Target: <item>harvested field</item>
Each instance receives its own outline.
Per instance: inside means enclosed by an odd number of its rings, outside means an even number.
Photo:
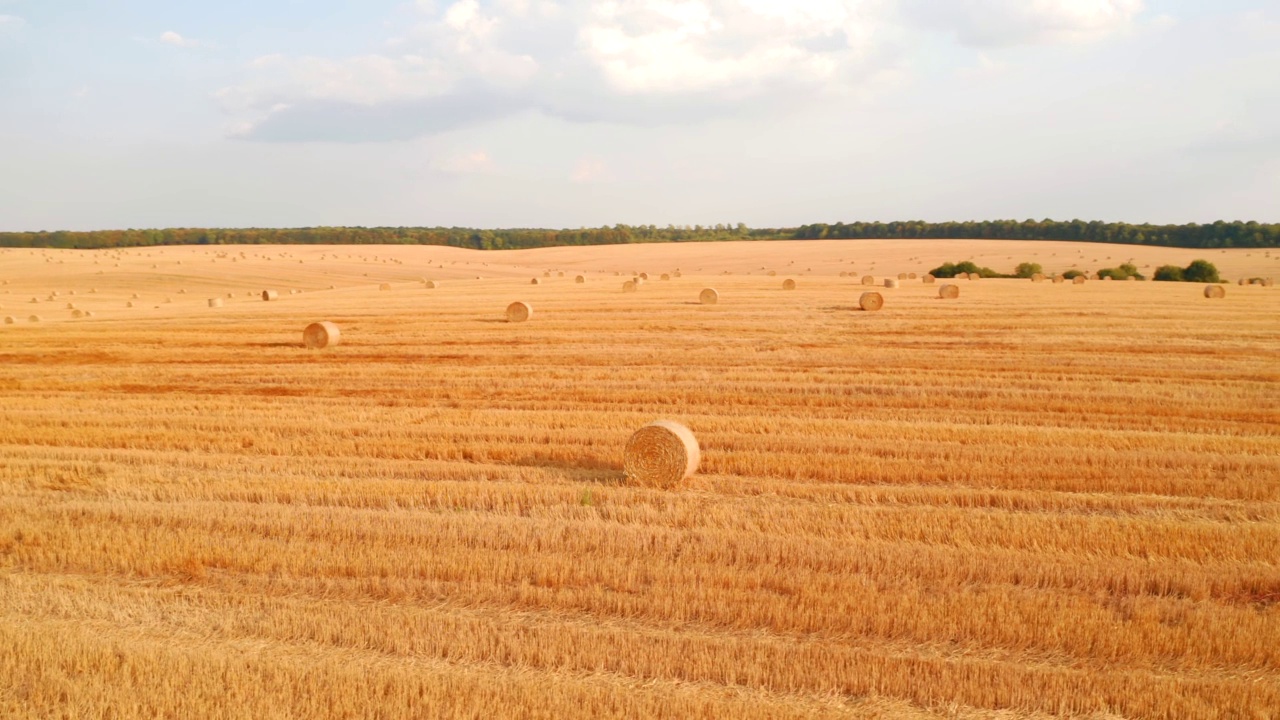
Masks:
[[[601,247],[482,253],[442,247],[217,247],[87,251],[0,250],[0,276],[14,301],[77,289],[78,321],[57,306],[38,323],[0,324],[0,717],[292,717],[1047,718],[1267,718],[1280,704],[1280,332],[1280,290],[1248,284],[1208,302],[1203,284],[1140,282],[1059,284],[985,278],[943,303],[937,285],[905,281],[880,312],[859,312],[860,274],[838,276],[853,257],[879,275],[926,271],[957,255],[1003,271],[1030,260],[1057,274],[1069,269],[1061,243],[912,243],[880,253],[864,241]],[[687,425],[701,446],[698,470],[674,491],[628,484],[622,461],[628,438],[655,419]],[[1230,277],[1280,276],[1280,260],[1260,253],[1089,246],[1089,256],[1183,265],[1203,255]],[[341,328],[340,346],[308,352],[297,333],[319,317]],[[536,291],[536,322],[503,323],[502,307]],[[671,273],[634,294],[621,294],[615,272]],[[760,267],[813,267],[793,293]],[[586,280],[527,287],[549,267]],[[727,300],[712,308],[697,301],[709,284]],[[263,287],[305,290],[262,303]]]

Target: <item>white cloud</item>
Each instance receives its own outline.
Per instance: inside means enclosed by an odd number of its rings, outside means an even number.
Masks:
[[[21,27],[26,24],[24,19],[15,15],[0,14],[0,30]]]
[[[613,0],[607,2],[531,0],[458,0],[437,4],[420,0],[415,6],[421,19],[387,40],[389,52],[337,59],[316,57],[275,57],[252,62],[241,82],[218,91],[217,97],[251,138],[354,141],[413,137],[529,110],[575,121],[642,123],[682,122],[729,113],[768,111],[773,105],[856,88],[888,65],[878,56],[877,33],[885,33],[883,0]]]
[[[924,26],[953,32],[962,44],[979,47],[998,47],[1025,44],[1093,41],[1128,27],[1144,9],[1143,0],[950,0],[943,4],[930,0],[904,0],[903,10],[910,19]]]
[[[178,47],[187,48],[206,47],[208,44],[202,41],[185,37],[178,33],[173,31],[167,31],[162,33],[159,39],[162,43]]]
[[[604,181],[609,178],[609,168],[603,160],[597,157],[589,156],[578,160],[569,176],[574,183],[594,183]]]
[[[493,161],[486,151],[482,150],[447,156],[432,164],[435,168],[447,173],[461,175],[485,173],[492,172],[495,168]]]

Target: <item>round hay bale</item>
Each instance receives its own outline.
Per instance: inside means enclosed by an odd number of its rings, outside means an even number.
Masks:
[[[276,300],[280,297],[278,291],[272,290],[263,290],[261,296],[263,301],[271,301]]]
[[[392,285],[389,283],[382,283],[379,287],[379,291],[388,291],[392,290]]]
[[[507,321],[515,323],[527,321],[533,315],[533,308],[527,303],[518,301],[512,303],[507,307],[506,314]]]
[[[886,278],[884,281],[884,287],[893,289],[899,287],[899,280],[891,278]]]
[[[1104,281],[1113,281],[1113,277],[1109,275],[1101,278]]]
[[[638,276],[633,279],[637,287],[641,286],[647,281],[643,278]]]
[[[875,285],[875,278],[870,275],[866,275],[861,278],[861,284],[865,286],[871,286]]]
[[[673,277],[674,277],[678,278],[683,276],[682,275],[681,271],[677,270],[672,273]]]
[[[438,287],[436,282],[431,280],[424,280],[424,287],[427,289],[434,289]]]
[[[42,321],[42,316],[33,314],[29,316],[29,322],[37,323]]]
[[[140,299],[140,295],[138,293],[134,293],[131,295],[131,299]]]
[[[670,279],[670,275],[665,273],[660,275],[660,280],[667,281],[671,280]]]
[[[925,274],[922,278],[922,282],[925,284],[931,284],[935,283],[936,278],[931,274]]]
[[[842,271],[839,273],[839,277],[847,277],[848,275],[849,274],[845,271]]]
[[[84,318],[85,317],[93,317],[95,312],[86,310],[87,311],[83,311]]]
[[[322,321],[309,324],[304,330],[303,337],[303,345],[309,349],[321,349],[338,344],[340,337],[340,330],[334,323],[327,321]]]
[[[557,277],[564,277],[564,275],[563,271],[558,271],[557,273]]]
[[[133,302],[129,300],[126,304],[127,309],[128,308],[132,308],[135,306]]]
[[[68,295],[72,296],[76,295],[76,291],[74,290],[70,290],[68,293]]]
[[[939,286],[939,290],[938,297],[942,299],[957,299],[960,293],[960,289],[958,285],[947,283]]]
[[[1065,282],[1065,280],[1062,276],[1058,275],[1051,276],[1051,282],[1054,284],[1061,284]]]
[[[981,277],[977,272],[973,272],[968,274],[968,280],[975,281],[981,279]]]
[[[95,294],[98,292],[96,288],[91,288],[89,291],[90,294]]]
[[[700,292],[699,299],[701,304],[706,305],[713,305],[718,303],[719,296],[717,290],[710,288],[705,288]]]
[[[39,303],[39,299],[35,297],[32,297],[29,302],[32,304],[37,304]]]
[[[903,272],[904,273],[899,273],[897,276],[897,280],[902,281],[909,279],[907,273]]]
[[[72,310],[72,317],[78,319],[84,317],[84,311],[78,309]]]
[[[1251,283],[1244,278],[1240,278],[1238,281],[1238,285],[1243,286],[1244,286]]]
[[[74,310],[76,306],[72,303],[66,303],[66,309],[70,310]]]
[[[1130,275],[1125,278],[1126,281],[1137,281],[1137,277],[1132,275]]]
[[[57,297],[59,296],[59,292],[55,290],[50,293],[50,297]]]
[[[642,427],[631,436],[624,449],[624,474],[630,484],[648,487],[673,488],[696,472],[700,463],[700,448],[696,438],[688,428],[676,422],[659,420]]]
[[[1073,278],[1072,283],[1076,285],[1084,284],[1087,280],[1086,276],[1080,275]]]
[[[797,286],[794,279],[785,279],[782,285],[782,289],[787,290],[795,290]]]
[[[624,281],[622,288],[624,292],[634,292],[637,290],[637,286],[636,282],[632,280]]]
[[[538,285],[542,282],[539,278],[535,277],[531,279],[531,284],[534,285]]]
[[[1215,284],[1205,285],[1204,292],[1204,298],[1225,298],[1225,288],[1221,285]]]
[[[13,316],[6,316],[4,319],[4,324],[15,324],[16,320]]]
[[[185,288],[180,288],[178,292],[180,294],[186,294],[186,292]]]
[[[859,299],[859,306],[861,310],[868,311],[879,311],[883,306],[883,296],[877,292],[863,292]]]
[[[208,300],[208,307],[212,308],[223,307],[223,300],[220,298],[212,298]]]
[[[915,273],[908,273],[908,279],[913,280],[917,279],[917,274]]]
[[[550,271],[544,271],[544,273],[543,277],[548,278],[552,277]]]
[[[1041,273],[1034,273],[1030,278],[1033,283],[1042,283],[1046,280],[1046,276]]]
[[[646,281],[650,279],[647,273],[641,272],[638,277],[642,280]]]
[[[574,280],[576,284],[584,284],[585,282],[585,277],[582,275],[577,275]]]
[[[771,277],[776,276],[776,271],[772,270],[771,270],[767,272],[767,275]]]

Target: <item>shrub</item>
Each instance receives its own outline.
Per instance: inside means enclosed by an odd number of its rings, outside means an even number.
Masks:
[[[1135,266],[1129,263],[1125,263],[1115,268],[1108,268],[1098,271],[1099,278],[1111,277],[1116,280],[1125,280],[1130,277],[1135,277],[1141,280],[1145,279]]]
[[[950,278],[971,273],[975,273],[984,278],[993,278],[1008,277],[989,268],[981,267],[970,261],[963,261],[958,263],[945,263],[929,273],[936,278]]]
[[[1165,265],[1156,269],[1152,280],[1159,281],[1184,281],[1184,272],[1182,268],[1172,265]]]
[[[1036,263],[1025,262],[1019,264],[1015,270],[1015,276],[1019,278],[1030,278],[1034,275],[1039,274],[1043,274],[1043,270],[1041,265]]]
[[[1189,264],[1187,268],[1183,271],[1183,280],[1190,282],[1217,283],[1221,282],[1217,268],[1210,262],[1203,260],[1195,260]]]
[[[1076,269],[1072,269],[1062,273],[1062,277],[1068,280],[1072,280],[1076,277],[1083,276],[1087,276],[1084,272]]]

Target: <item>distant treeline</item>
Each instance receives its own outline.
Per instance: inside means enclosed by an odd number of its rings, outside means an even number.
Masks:
[[[615,225],[611,227],[554,230],[546,229],[499,229],[383,227],[347,227],[212,229],[190,228],[109,230],[82,232],[0,232],[0,247],[101,248],[173,245],[264,244],[396,244],[439,245],[478,249],[510,249],[581,245],[604,245],[632,243],[749,240],[864,239],[995,239],[1080,241],[1196,248],[1251,248],[1280,246],[1280,224],[1218,221],[1212,224],[1162,225],[1069,221],[1000,220],[932,223],[918,221],[818,224],[805,225],[798,228],[752,229],[743,224],[704,226]]]

